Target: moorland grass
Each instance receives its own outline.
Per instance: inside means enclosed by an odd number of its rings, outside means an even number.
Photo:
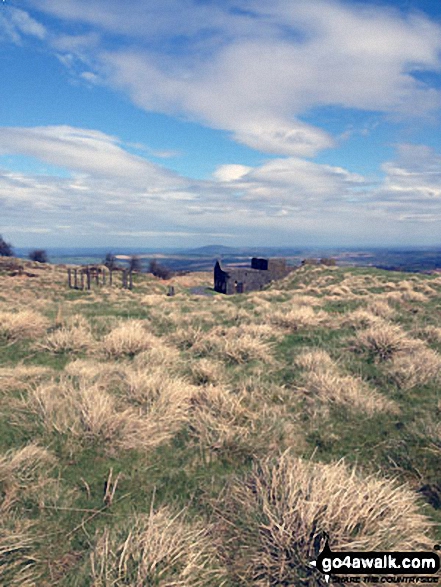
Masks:
[[[0,332],[0,553],[6,562],[0,566],[0,581],[7,585],[78,587],[121,585],[139,587],[140,576],[160,585],[240,585],[321,584],[322,579],[303,564],[322,545],[322,531],[329,531],[332,545],[395,548],[432,545],[439,535],[440,510],[436,502],[441,454],[439,377],[441,278],[358,268],[303,267],[263,291],[234,296],[192,296],[192,275],[176,282],[177,296],[166,298],[166,285],[149,276],[138,275],[133,292],[107,287],[86,292],[68,290],[63,268],[39,268],[35,279],[17,278],[1,271]],[[379,507],[389,521],[380,528],[374,519]],[[32,467],[24,456],[35,448]],[[306,500],[306,487],[316,496]],[[26,321],[17,319],[27,309]]]

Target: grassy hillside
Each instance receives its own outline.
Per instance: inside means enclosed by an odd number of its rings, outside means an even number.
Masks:
[[[82,292],[68,289],[64,268],[25,263],[27,275],[17,275],[0,262],[0,585],[121,587],[325,585],[323,578],[307,565],[320,551],[327,531],[332,549],[381,550],[431,549],[441,538],[438,525],[441,520],[441,277],[366,269],[305,266],[263,292],[237,296],[191,295],[190,287],[211,285],[211,274],[194,274],[173,280],[177,296],[166,297],[167,284],[147,275],[136,276],[134,291],[104,287]]]

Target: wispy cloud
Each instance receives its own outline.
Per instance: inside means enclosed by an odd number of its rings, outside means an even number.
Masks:
[[[26,11],[3,4],[0,12],[0,40],[9,40],[16,44],[21,44],[23,36],[30,36],[42,40],[46,38],[47,34],[46,28],[39,22],[30,16]]]
[[[58,49],[64,45],[69,55],[77,54],[88,63],[83,74],[126,92],[137,105],[146,110],[182,116],[214,128],[229,131],[235,140],[263,152],[292,156],[314,156],[318,151],[334,146],[334,139],[322,129],[303,123],[302,118],[311,108],[327,105],[378,112],[393,116],[423,115],[441,106],[441,92],[416,78],[415,72],[441,70],[441,26],[420,13],[405,13],[379,5],[350,4],[336,0],[275,0],[270,3],[259,0],[231,0],[221,4],[198,2],[194,0],[133,0],[124,3],[114,0],[27,0],[26,4],[54,15],[67,23],[79,21],[99,31],[101,41],[84,34],[76,40],[66,35],[52,41]]]
[[[147,238],[160,238],[175,242],[187,238],[229,235],[236,242],[265,240],[270,243],[309,241],[350,242],[396,242],[408,235],[408,223],[412,224],[412,238],[417,242],[436,242],[441,228],[441,156],[426,146],[397,145],[397,159],[384,165],[386,176],[380,185],[373,185],[369,179],[340,167],[323,165],[295,157],[275,159],[256,167],[232,165],[219,167],[211,180],[194,180],[173,174],[164,168],[127,152],[117,138],[96,131],[63,127],[0,129],[0,151],[26,154],[63,167],[70,172],[70,178],[7,172],[0,173],[0,208],[3,224],[27,227],[31,230],[49,229],[59,235],[62,226],[63,240],[94,242],[98,231],[105,235],[107,241],[129,238],[136,244]]]

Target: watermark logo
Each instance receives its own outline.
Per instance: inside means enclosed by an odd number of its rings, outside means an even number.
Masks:
[[[415,577],[435,574],[440,568],[440,558],[437,553],[427,551],[405,552],[400,551],[388,552],[360,552],[356,551],[342,552],[333,552],[329,545],[329,538],[325,533],[325,544],[323,550],[318,556],[316,561],[311,561],[311,565],[325,575],[325,581],[329,582],[331,575],[337,574],[362,575],[369,575],[373,573],[377,575],[411,575]],[[404,580],[400,582],[409,582]]]

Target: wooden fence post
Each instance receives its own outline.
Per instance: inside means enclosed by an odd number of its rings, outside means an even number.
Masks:
[[[90,270],[88,267],[86,272],[87,282],[87,289],[90,290],[91,288],[91,279]]]
[[[133,286],[132,272],[133,271],[129,270],[129,289],[132,290]]]
[[[69,288],[72,288],[71,274],[71,270],[69,267],[67,271],[68,273],[68,284]]]
[[[84,273],[82,270],[80,274],[81,278],[81,290],[84,290]]]
[[[78,289],[77,271],[77,269],[74,269],[74,288],[77,289]]]

